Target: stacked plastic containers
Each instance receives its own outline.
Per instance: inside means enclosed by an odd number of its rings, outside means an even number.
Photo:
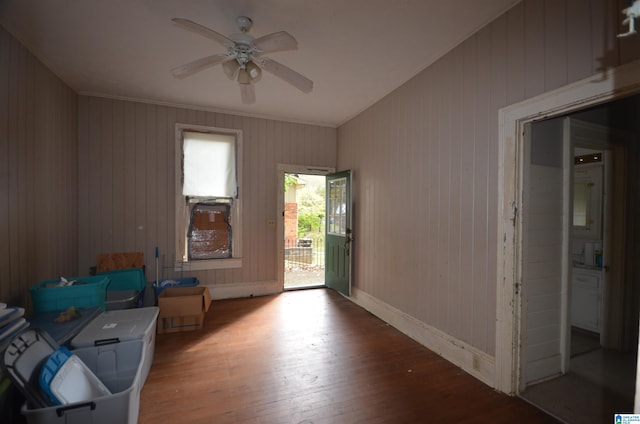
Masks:
[[[59,346],[44,331],[37,329],[28,329],[15,336],[4,352],[2,366],[27,399],[21,410],[28,424],[49,424],[54,423],[77,424],[91,423],[98,424],[126,423],[135,424],[138,419],[141,390],[147,378],[153,360],[158,307],[105,311],[84,327],[70,342],[71,350]]]

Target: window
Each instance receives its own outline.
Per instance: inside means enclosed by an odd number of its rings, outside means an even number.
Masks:
[[[241,200],[239,195],[241,184],[241,131],[198,126],[192,126],[177,124],[176,129],[176,156],[178,160],[176,171],[176,270],[199,270],[237,267],[241,266]]]

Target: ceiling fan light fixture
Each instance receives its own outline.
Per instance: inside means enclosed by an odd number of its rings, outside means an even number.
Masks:
[[[246,70],[250,76],[251,80],[255,82],[260,79],[261,75],[261,68],[253,62],[249,62],[246,66]]]
[[[240,67],[240,66],[237,61],[238,60],[233,59],[228,61],[227,61],[222,64],[222,67],[225,74],[230,80],[234,80],[237,74]]]

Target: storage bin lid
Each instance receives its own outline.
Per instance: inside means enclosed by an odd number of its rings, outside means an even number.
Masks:
[[[101,314],[92,321],[70,341],[73,348],[85,347],[113,342],[140,339],[142,339],[152,330],[158,315],[159,307],[150,307],[118,310],[108,311]]]
[[[43,366],[40,375],[40,386],[56,404],[61,404],[65,405],[71,403],[92,400],[104,396],[110,395],[111,393],[92,371],[75,355],[63,347],[61,347],[53,352]]]
[[[4,352],[2,363],[2,367],[29,402],[36,407],[45,407],[50,405],[50,401],[46,395],[41,391],[38,383],[38,379],[41,365],[59,346],[44,332],[38,329],[26,329],[15,336],[7,347]]]

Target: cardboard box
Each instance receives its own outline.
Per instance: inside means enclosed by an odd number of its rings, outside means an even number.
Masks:
[[[208,311],[211,303],[211,297],[208,287],[184,287],[168,288],[162,291],[158,297],[158,305],[160,309],[157,330],[158,334],[197,330],[202,328],[206,312]]]

